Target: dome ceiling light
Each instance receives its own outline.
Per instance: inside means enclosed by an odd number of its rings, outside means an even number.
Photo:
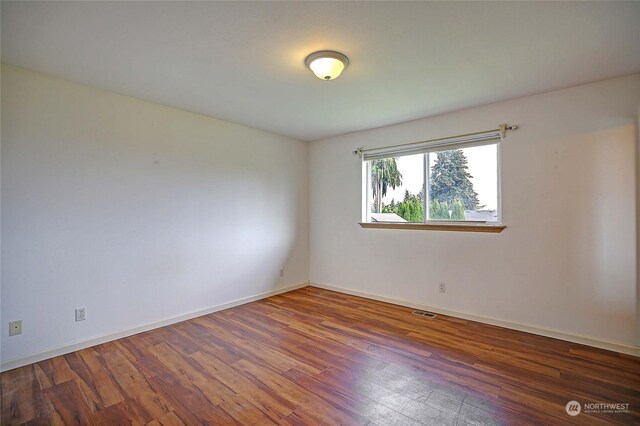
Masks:
[[[349,59],[343,54],[339,52],[326,50],[312,53],[305,59],[305,63],[319,79],[327,81],[337,78],[347,66],[349,63]]]

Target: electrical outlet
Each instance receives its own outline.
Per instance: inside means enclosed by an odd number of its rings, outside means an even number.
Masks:
[[[9,336],[13,336],[22,334],[22,320],[15,320],[17,321],[13,321],[9,322]]]
[[[445,293],[446,291],[446,284],[444,282],[440,282],[439,285],[439,292],[441,293]]]
[[[83,308],[76,308],[75,311],[75,322],[87,320],[86,319],[86,308],[82,307]]]
[[[280,277],[284,277],[284,269],[280,269]]]

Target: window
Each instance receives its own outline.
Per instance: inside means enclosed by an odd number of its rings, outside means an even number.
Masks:
[[[500,133],[496,131],[455,138],[362,151],[363,163],[363,206],[363,220],[369,223],[432,223],[494,225],[501,224],[499,156]]]

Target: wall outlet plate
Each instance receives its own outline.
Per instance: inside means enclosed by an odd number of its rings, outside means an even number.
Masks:
[[[446,291],[446,284],[442,282],[440,282],[439,285],[439,292],[441,293],[445,293]]]
[[[9,336],[13,336],[22,334],[22,320],[15,320],[17,321],[13,321],[9,322]]]
[[[76,308],[75,311],[75,322],[87,320],[86,319],[86,308],[82,307],[83,308]]]

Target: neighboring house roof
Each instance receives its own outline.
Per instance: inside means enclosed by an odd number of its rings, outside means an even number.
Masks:
[[[407,221],[398,215],[394,213],[371,213],[370,215],[372,223],[373,222],[407,222]]]
[[[470,210],[465,210],[465,220],[470,221],[482,221],[493,222],[497,221],[497,210],[482,210],[478,211]]]

